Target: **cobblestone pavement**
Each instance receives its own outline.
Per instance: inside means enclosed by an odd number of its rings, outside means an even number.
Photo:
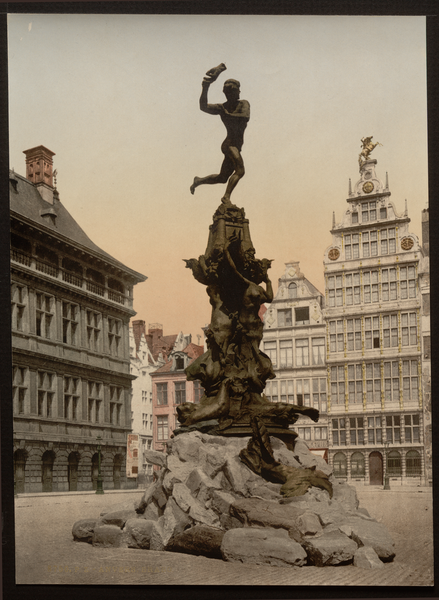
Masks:
[[[320,568],[311,566],[285,568],[235,563],[180,554],[132,549],[95,548],[88,544],[73,542],[70,529],[78,518],[95,517],[104,509],[128,500],[137,500],[142,490],[107,493],[102,496],[91,493],[57,495],[53,494],[21,495],[15,500],[16,528],[16,583],[21,584],[77,584],[240,585],[370,586],[433,586],[433,527],[431,490],[423,489],[385,491],[380,488],[359,488],[360,506],[367,508],[372,517],[386,525],[395,542],[396,559],[379,570],[363,570],[352,565]]]

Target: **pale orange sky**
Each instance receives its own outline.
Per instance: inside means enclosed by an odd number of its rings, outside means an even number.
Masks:
[[[228,69],[209,90],[209,102],[223,102],[222,85],[227,77],[241,80],[241,96],[251,103],[251,116],[242,152],[247,173],[233,193],[232,202],[245,208],[258,258],[274,258],[271,274],[275,291],[286,261],[299,260],[302,272],[323,292],[323,252],[331,243],[332,212],[339,223],[346,206],[349,178],[356,182],[361,138],[371,135],[384,146],[374,149],[378,175],[383,181],[387,170],[396,211],[402,212],[407,198],[412,233],[421,236],[421,211],[428,205],[425,17],[361,17],[101,15],[9,15],[10,163],[18,173],[25,175],[24,150],[42,144],[57,154],[54,158],[61,201],[95,243],[128,266],[149,277],[134,289],[136,318],[163,324],[165,333],[192,332],[194,341],[211,316],[205,288],[195,281],[181,259],[195,257],[205,252],[209,224],[224,192],[224,185],[198,187],[193,197],[188,190],[194,176],[218,172],[222,159],[220,147],[226,131],[219,118],[200,112],[198,104],[202,77],[207,70],[223,61]]]

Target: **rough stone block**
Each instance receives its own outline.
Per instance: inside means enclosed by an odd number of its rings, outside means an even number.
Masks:
[[[210,494],[211,502],[211,508],[219,515],[228,514],[230,509],[231,504],[235,501],[235,497],[231,494],[222,490],[212,489]]]
[[[177,456],[182,462],[199,463],[203,457],[203,451],[200,457],[200,450],[202,450],[203,442],[203,435],[199,432],[195,431],[178,436],[173,440],[172,449],[172,454]]]
[[[192,496],[189,489],[182,483],[175,483],[173,490],[173,496],[172,496],[181,509],[188,514],[190,508],[192,504],[195,500]]]
[[[230,515],[236,518],[240,521],[247,527],[264,527],[281,528],[287,530],[292,538],[300,538],[301,536],[296,523],[298,517],[306,512],[292,505],[282,505],[277,502],[252,498],[245,498],[243,499],[238,499],[230,506]]]
[[[223,514],[221,515],[220,516],[220,526],[221,526],[223,530],[228,531],[226,530],[240,528],[244,527],[244,524],[236,518],[228,514]]]
[[[105,514],[104,516],[100,517],[98,525],[115,525],[121,528],[123,528],[125,524],[128,519],[136,518],[137,514],[134,509],[129,510],[125,510],[110,512]]]
[[[219,519],[215,512],[209,509],[207,509],[197,500],[191,505],[189,511],[189,515],[195,522],[206,525],[211,526],[219,525]]]
[[[72,532],[73,538],[76,541],[91,543],[93,535],[93,533],[97,523],[97,519],[82,519],[75,522],[72,528]]]
[[[305,512],[304,514],[299,516],[296,520],[296,526],[299,532],[304,536],[313,536],[320,535],[323,531],[322,527],[319,520],[318,516],[313,513]]]
[[[137,519],[129,519],[125,525],[125,531],[127,535],[127,543],[129,548],[150,549],[150,542],[154,521],[136,518]]]
[[[185,484],[190,490],[193,496],[197,497],[201,502],[205,502],[209,499],[210,495],[210,490],[213,488],[219,489],[220,488],[219,484],[206,475],[200,467],[196,467],[196,468],[192,470],[187,479]]]
[[[206,445],[204,459],[202,463],[201,462],[201,467],[206,474],[211,478],[215,478],[218,473],[224,468],[226,461],[225,450],[225,446],[215,445]]]
[[[171,538],[179,534],[193,523],[192,519],[178,506],[173,498],[170,498],[167,504],[164,512],[163,535],[163,542],[165,546]]]
[[[143,514],[139,514],[138,517],[139,517],[146,520],[150,520],[157,521],[160,515],[159,516],[159,511],[157,507],[154,503],[150,503],[145,510]]]
[[[384,525],[375,521],[370,521],[359,518],[357,519],[349,519],[348,523],[352,529],[351,538],[360,546],[369,546],[373,548],[382,561],[389,561],[393,560],[395,553],[394,543],[390,535]]]
[[[355,488],[349,485],[344,482],[340,482],[336,480],[332,479],[333,491],[333,496],[332,500],[342,506],[346,510],[352,511],[356,511],[359,505],[357,494]]]
[[[218,528],[210,527],[206,525],[199,524],[184,531],[172,539],[166,550],[194,555],[198,555],[205,556],[209,558],[222,558],[221,549],[222,540],[225,532]]]
[[[231,562],[237,562],[257,564],[267,564],[280,567],[295,566],[301,566],[306,563],[307,555],[303,548],[296,542],[289,537],[286,531],[281,529],[244,527],[246,528],[232,529],[226,532],[223,538],[221,548],[221,552],[224,559]]]
[[[333,530],[331,531],[323,531],[322,535],[318,537],[305,539],[302,545],[306,550],[309,558],[314,565],[321,567],[331,565],[335,565],[352,561],[355,553],[358,547],[355,542],[340,531]]]
[[[384,566],[383,562],[379,558],[377,554],[373,548],[369,546],[363,546],[356,551],[354,555],[354,566],[366,569],[383,568]]]
[[[256,480],[258,476],[254,473],[240,460],[238,456],[228,456],[224,469],[224,472],[231,486],[233,491],[245,495],[247,491],[247,482]]]
[[[248,493],[247,495],[257,497],[268,500],[279,500],[283,497],[280,494],[280,489],[283,485],[264,481],[261,477],[261,481],[252,481],[247,483],[247,489]]]
[[[148,449],[144,451],[144,457],[147,462],[157,466],[166,468],[167,464],[167,456],[165,453],[154,450]]]
[[[127,545],[127,541],[126,537],[122,531],[120,527],[113,525],[100,525],[95,528],[93,533],[92,542],[93,546],[110,547],[122,547]]]
[[[304,441],[297,437],[295,444],[294,451],[294,455],[296,459],[302,467],[309,468],[315,466],[319,470],[328,475],[332,474],[332,469],[324,459],[311,453],[307,445]]]
[[[168,495],[172,494],[173,487],[175,483],[184,483],[187,479],[189,475],[194,468],[194,464],[192,463],[183,462],[175,455],[170,455],[168,458],[168,467],[164,475],[163,482],[163,488]]]
[[[162,515],[158,520],[154,522],[151,528],[150,543],[150,550],[163,551],[165,547],[164,540],[163,541],[164,535],[164,516]]]
[[[290,451],[284,442],[275,436],[270,437],[274,458],[278,461],[287,466],[291,466],[295,468],[300,468],[301,466],[295,456],[294,452]]]
[[[161,512],[162,511],[163,511],[166,505],[167,501],[167,496],[164,491],[161,485],[157,485],[153,493],[152,498],[154,502]]]

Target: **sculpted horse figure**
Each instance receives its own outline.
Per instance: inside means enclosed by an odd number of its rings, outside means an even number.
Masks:
[[[368,160],[371,153],[376,146],[383,146],[378,142],[374,143],[372,142],[373,136],[369,136],[371,137],[366,137],[361,139],[362,146],[362,150],[359,155],[359,162],[360,168],[364,163],[364,162]]]

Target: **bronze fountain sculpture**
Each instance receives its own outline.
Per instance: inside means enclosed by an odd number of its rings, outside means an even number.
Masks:
[[[200,107],[202,111],[220,116],[226,127],[227,136],[221,147],[225,157],[219,174],[195,178],[191,188],[192,194],[198,185],[227,183],[226,191],[213,217],[205,254],[185,261],[197,281],[205,286],[212,307],[211,322],[206,332],[208,350],[186,369],[187,380],[200,380],[205,392],[199,404],[185,403],[177,407],[178,419],[181,425],[174,433],[178,434],[195,429],[221,436],[252,436],[247,448],[240,453],[241,460],[253,470],[271,480],[284,482],[284,494],[289,495],[303,495],[312,484],[326,489],[332,494],[331,484],[323,472],[310,469],[293,469],[275,461],[270,443],[271,434],[281,439],[293,450],[297,434],[289,428],[302,414],[318,422],[319,414],[317,409],[286,403],[271,403],[263,393],[267,379],[275,378],[270,358],[259,349],[263,331],[263,323],[259,315],[262,304],[273,302],[273,292],[268,273],[272,261],[267,259],[257,260],[244,210],[231,203],[230,195],[244,174],[244,165],[241,153],[244,132],[250,117],[250,106],[247,101],[239,99],[239,81],[227,80],[223,86],[227,101],[223,104],[207,104],[207,89],[227,67],[223,64],[208,71],[203,81]]]

